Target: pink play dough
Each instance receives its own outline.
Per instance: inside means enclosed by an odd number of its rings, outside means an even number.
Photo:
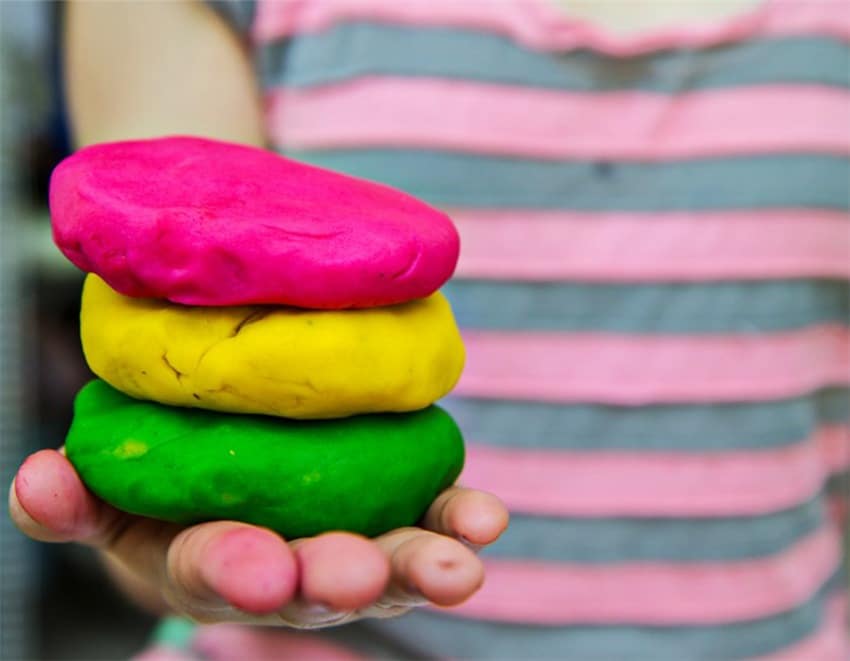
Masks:
[[[387,187],[302,164],[260,149],[197,138],[176,137],[151,140],[111,143],[86,147],[59,164],[51,178],[50,203],[54,239],[64,254],[81,269],[98,274],[116,290],[129,296],[160,298],[188,305],[211,306],[270,303],[322,309],[387,305],[430,295],[452,275],[459,253],[459,236],[448,217],[410,196]]]

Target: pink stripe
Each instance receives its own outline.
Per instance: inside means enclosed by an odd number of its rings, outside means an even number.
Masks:
[[[284,2],[260,0],[253,31],[254,39],[261,43],[298,33],[319,32],[346,20],[362,20],[418,26],[442,26],[484,30],[517,37],[523,42],[541,29],[536,12],[528,10],[527,0],[490,3],[485,12],[476,2],[459,2],[455,0],[405,0],[401,2],[389,2],[382,0],[291,0]]]
[[[832,574],[841,558],[841,543],[832,528],[824,528],[799,542],[783,553],[760,559],[727,563],[588,565],[535,563],[500,560],[485,560],[487,578],[481,590],[467,602],[451,612],[468,617],[555,625],[577,623],[593,624],[624,623],[655,625],[720,624],[767,617],[795,607],[812,597]]]
[[[829,474],[839,474],[844,472],[850,470],[850,428],[839,426],[828,428],[833,433],[819,435],[817,440],[822,458]]]
[[[579,279],[603,281],[692,280],[727,278],[808,277],[850,277],[850,223],[845,213],[809,210],[694,212],[662,214],[541,212],[537,211],[455,211],[449,211],[460,233],[463,247],[456,276],[470,278],[495,278],[529,280]]]
[[[827,501],[828,514],[830,519],[838,530],[846,530],[850,519],[850,505],[847,501],[847,494],[843,494],[830,496]]]
[[[850,329],[835,324],[782,333],[720,336],[632,336],[608,334],[561,334],[545,332],[512,332],[466,331],[467,366],[455,391],[458,395],[484,398],[535,399],[559,402],[588,401],[627,405],[637,405],[655,402],[730,401],[791,397],[824,386],[850,384]]]
[[[825,455],[837,449],[846,455],[849,428],[845,425],[822,428],[813,439],[776,450],[705,453],[607,452],[508,449],[477,444],[470,444],[462,481],[464,485],[497,494],[512,511],[559,516],[667,516],[671,517],[744,516],[770,512],[796,506],[817,494],[827,479],[829,471]]]
[[[651,160],[803,150],[843,154],[850,154],[850,91],[811,86],[765,86],[694,92],[676,97],[646,92],[578,93],[439,79],[372,78],[309,89],[278,89],[268,94],[268,124],[279,147],[309,149],[379,146],[427,147],[544,158],[590,158]]]
[[[850,637],[847,626],[847,594],[831,597],[826,604],[824,619],[821,627],[810,637],[793,646],[775,654],[760,657],[759,661],[846,661],[850,656]]]
[[[316,635],[271,629],[262,629],[231,624],[221,624],[199,627],[192,648],[211,661],[229,661],[291,659],[301,661],[363,661],[363,657],[339,645],[320,638]]]
[[[842,11],[832,1],[768,0],[755,10],[718,22],[655,30],[631,36],[615,35],[586,22],[571,19],[547,0],[519,0],[489,3],[485,12],[477,2],[459,2],[455,0],[405,0],[401,3],[381,0],[289,0],[285,2],[266,0],[260,2],[253,31],[255,40],[262,43],[301,32],[318,32],[345,20],[366,20],[416,26],[444,26],[479,30],[504,35],[530,48],[565,51],[580,48],[590,48],[614,55],[627,56],[663,48],[684,47],[702,47],[756,36],[776,36],[812,34],[850,39],[850,12]]]
[[[132,657],[130,661],[197,661],[196,657],[190,653],[185,651],[158,644],[146,649],[141,653]]]

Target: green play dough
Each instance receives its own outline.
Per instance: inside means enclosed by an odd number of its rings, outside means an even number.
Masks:
[[[333,530],[346,530],[370,536],[417,523],[437,494],[453,483],[464,465],[463,439],[453,419],[437,405],[413,413],[365,415],[341,419],[308,422],[270,417],[224,414],[192,409],[175,408],[129,398],[98,379],[85,386],[76,397],[74,419],[66,440],[66,454],[87,486],[103,500],[127,512],[185,524],[222,519],[238,520],[268,527],[291,539]]]

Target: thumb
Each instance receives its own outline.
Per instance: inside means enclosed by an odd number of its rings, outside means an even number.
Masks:
[[[99,546],[107,540],[124,515],[93,496],[85,487],[71,464],[60,452],[53,450],[42,450],[28,457],[20,468],[11,486],[9,497],[9,509],[12,520],[23,533],[36,540],[47,542],[62,542],[77,541]]]

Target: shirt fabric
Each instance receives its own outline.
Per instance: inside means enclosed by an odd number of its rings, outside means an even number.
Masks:
[[[456,276],[446,287],[469,352],[463,378],[445,405],[458,421],[469,444],[463,484],[499,494],[512,511],[512,525],[498,542],[483,552],[488,581],[467,604],[352,627],[388,644],[389,654],[417,657],[559,659],[845,659],[850,653],[846,624],[847,582],[842,576],[842,520],[846,520],[850,463],[850,104],[850,9],[846,3],[773,0],[725,21],[620,37],[572,19],[546,0],[483,3],[458,0],[332,0],[213,4],[245,36],[261,83],[270,145],[285,156],[395,186],[449,212],[459,229],[463,248]]]

